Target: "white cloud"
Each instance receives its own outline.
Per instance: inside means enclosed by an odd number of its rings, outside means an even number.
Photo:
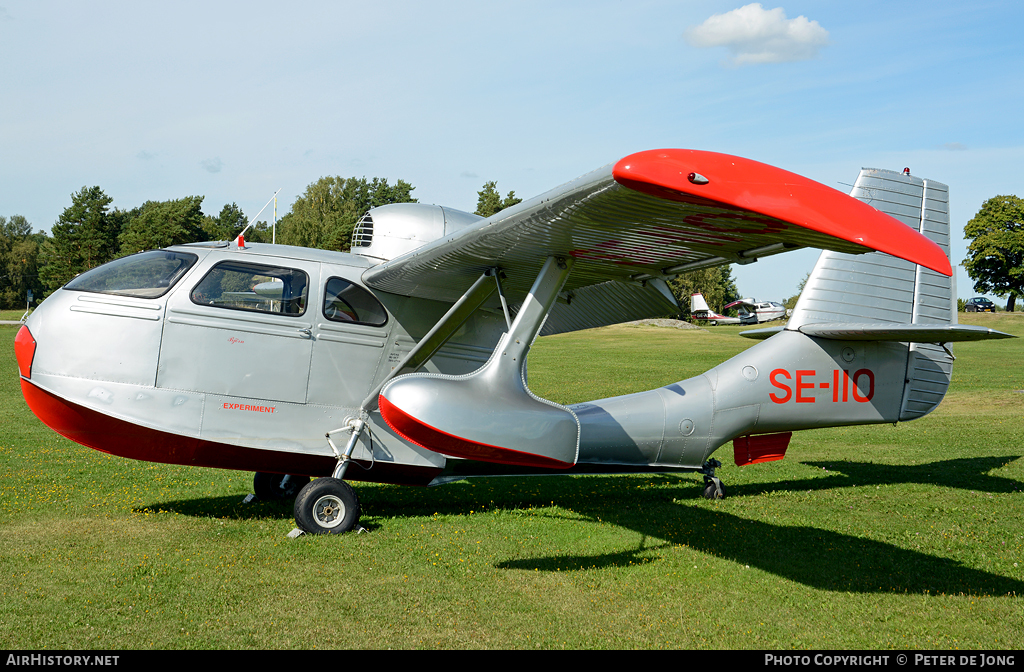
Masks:
[[[767,10],[759,3],[753,3],[725,13],[713,15],[703,23],[686,31],[685,38],[694,47],[727,47],[732,53],[732,62],[737,65],[799,61],[814,58],[821,47],[827,45],[829,33],[815,21],[810,21],[804,15],[793,19],[787,19],[783,7]]]

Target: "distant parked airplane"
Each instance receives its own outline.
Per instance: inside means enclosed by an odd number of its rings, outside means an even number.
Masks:
[[[712,326],[723,324],[755,324],[780,319],[786,316],[786,308],[778,302],[758,302],[751,298],[741,299],[728,304],[722,309],[738,308],[738,317],[731,317],[717,313],[710,309],[701,293],[693,293],[691,297],[691,314],[698,319],[705,320]]]

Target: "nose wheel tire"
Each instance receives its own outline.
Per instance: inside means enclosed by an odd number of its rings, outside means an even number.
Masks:
[[[272,473],[256,472],[253,481],[255,495],[262,501],[277,501],[295,498],[303,487],[310,482],[310,478],[306,476],[300,476]]]
[[[359,519],[360,509],[358,499],[353,489],[344,481],[334,478],[319,478],[309,483],[301,489],[295,501],[294,510],[295,521],[300,529],[309,534],[338,534],[349,531],[355,526]]]

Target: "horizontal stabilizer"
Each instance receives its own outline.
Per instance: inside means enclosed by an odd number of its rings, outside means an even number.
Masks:
[[[755,340],[765,340],[785,330],[785,326],[773,326],[740,332],[739,335],[743,337]]]
[[[836,324],[813,324],[800,327],[799,331],[809,336],[838,340],[890,341],[921,343],[941,343],[984,340],[988,339],[1015,338],[1015,336],[988,328],[970,325],[950,324],[874,324],[838,323]]]
[[[944,343],[1009,338],[1017,338],[1010,334],[979,326],[953,324],[821,323],[800,326],[796,331],[812,337],[834,340],[861,341],[885,341],[919,343]],[[741,336],[758,340],[764,340],[781,331],[785,327],[773,327],[741,332]]]

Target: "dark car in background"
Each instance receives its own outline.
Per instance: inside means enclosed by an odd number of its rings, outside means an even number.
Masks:
[[[989,299],[982,297],[975,297],[967,300],[965,304],[965,312],[994,312],[996,311],[994,303]]]

